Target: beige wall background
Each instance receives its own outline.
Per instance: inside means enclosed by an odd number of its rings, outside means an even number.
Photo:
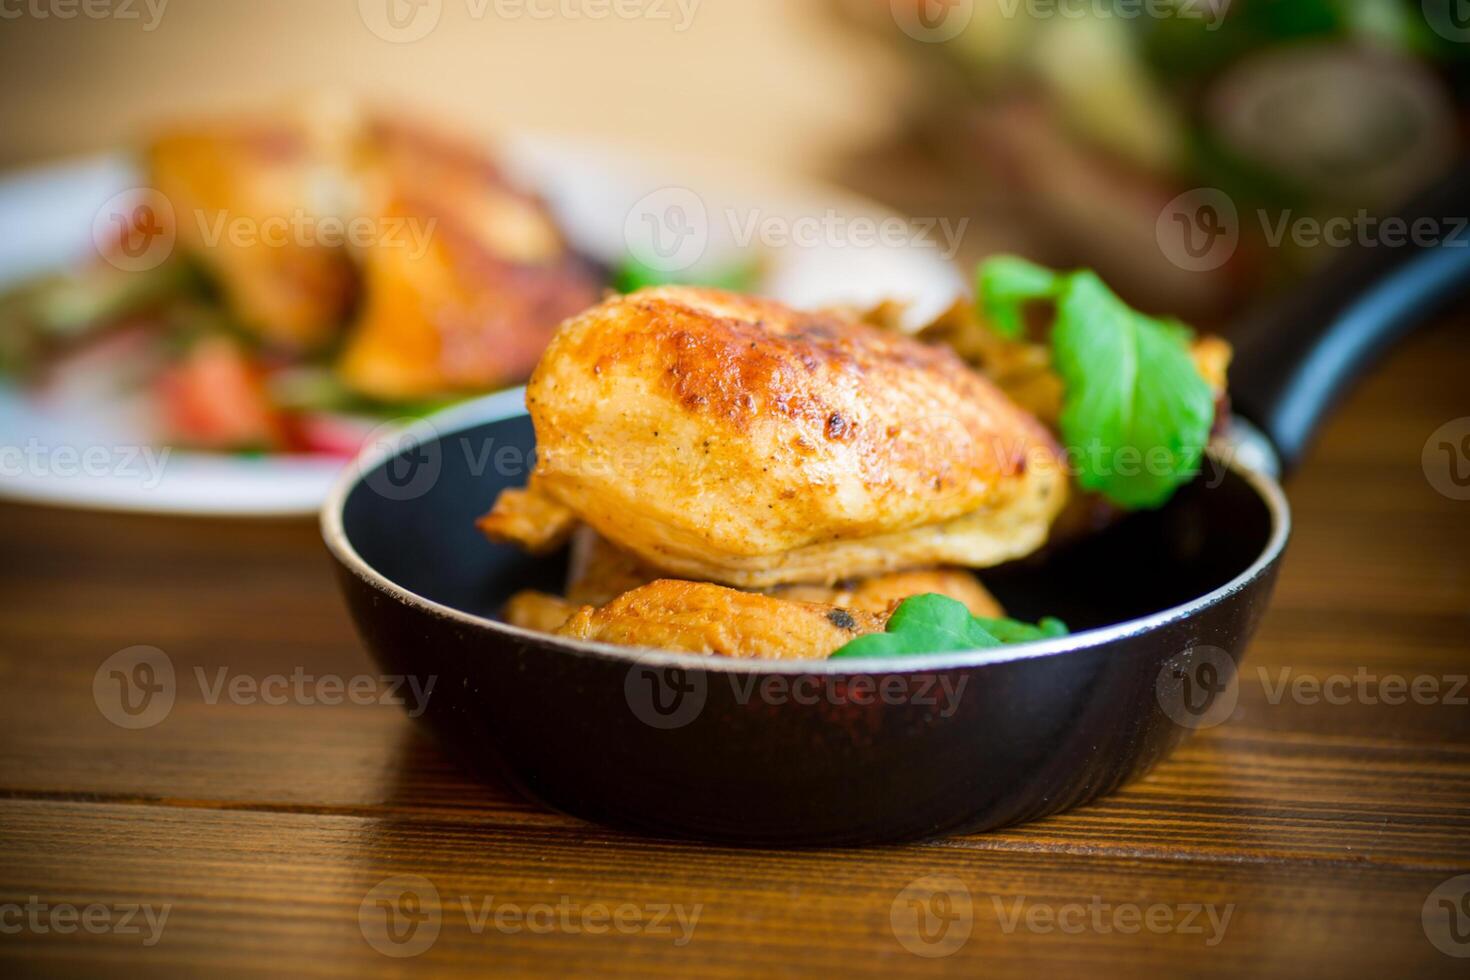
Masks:
[[[255,105],[313,90],[341,91],[400,102],[476,131],[532,130],[581,133],[621,143],[724,158],[764,169],[816,174],[834,153],[874,137],[887,128],[899,104],[903,76],[888,52],[832,24],[825,0],[0,0],[0,166],[7,167],[117,146],[162,117]],[[407,29],[395,33],[386,17],[390,5]],[[397,43],[380,35],[409,36],[433,25],[420,39]]]

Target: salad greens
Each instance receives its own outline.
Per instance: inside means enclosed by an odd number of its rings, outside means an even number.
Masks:
[[[759,283],[761,270],[760,261],[752,259],[728,264],[706,270],[694,269],[681,272],[668,272],[651,267],[632,256],[628,256],[613,270],[612,287],[622,293],[630,293],[643,288],[665,285],[691,285],[706,286],[738,292],[752,292]]]
[[[1076,465],[1079,483],[1127,509],[1158,507],[1197,474],[1214,423],[1215,395],[1190,356],[1190,330],[1177,320],[1154,318],[1130,308],[1091,271],[1057,273],[1021,259],[1007,256],[984,261],[976,271],[979,306],[1003,336],[1017,338],[1024,332],[1023,311],[1028,302],[1049,301],[1056,311],[1050,337],[1053,365],[1063,381],[1065,391],[1060,422],[1061,436]]]
[[[0,376],[23,379],[37,369],[49,351],[80,341],[130,317],[140,315],[180,298],[193,299],[202,295],[204,286],[196,271],[185,263],[170,262],[149,270],[131,272],[100,264],[77,272],[39,277],[0,292]]]
[[[1066,624],[1048,617],[1035,626],[1014,620],[974,617],[963,603],[940,594],[925,594],[905,599],[889,618],[885,632],[866,635],[851,641],[832,654],[832,659],[861,659],[916,654],[940,653],[989,648],[1068,635]]]

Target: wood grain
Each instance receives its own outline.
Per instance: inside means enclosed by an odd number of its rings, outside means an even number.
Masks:
[[[156,946],[131,935],[0,931],[0,959],[16,971],[53,974],[246,972],[362,976],[433,966],[452,972],[661,975],[836,974],[1134,975],[1150,970],[1206,976],[1465,976],[1465,961],[1441,954],[1426,937],[1420,911],[1435,885],[1470,870],[1470,705],[1301,702],[1275,693],[1282,678],[1436,677],[1444,694],[1470,666],[1470,505],[1436,494],[1419,465],[1424,440],[1444,421],[1469,414],[1470,331],[1461,316],[1415,339],[1349,401],[1291,487],[1298,526],[1274,606],[1247,663],[1236,717],[1197,736],[1149,777],[1086,809],[993,834],[903,847],[785,852],[702,847],[617,834],[524,802],[502,787],[468,780],[391,705],[209,703],[193,674],[371,674],[335,592],[314,525],[305,521],[232,522],[97,515],[10,505],[0,513],[0,903],[168,903],[172,909]],[[650,930],[627,935],[473,929],[460,904],[680,905],[701,910],[689,943]],[[104,719],[92,696],[93,675],[107,655],[138,643],[165,649],[183,678],[174,710],[157,727],[127,732]],[[440,937],[418,960],[393,960],[370,947],[358,922],[364,895],[387,875],[426,877],[442,902]],[[951,956],[923,959],[901,944],[890,917],[904,887],[926,875],[959,878],[972,898],[973,933]],[[1233,909],[1218,944],[1206,933],[1007,927],[1013,911],[1094,906]]]

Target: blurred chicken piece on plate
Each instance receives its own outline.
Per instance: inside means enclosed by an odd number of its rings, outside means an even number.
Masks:
[[[596,271],[570,249],[545,203],[514,185],[485,151],[389,115],[346,107],[312,105],[298,112],[176,129],[157,137],[146,154],[150,177],[173,207],[181,248],[215,279],[239,324],[273,345],[308,352],[342,344],[337,370],[340,380],[359,395],[386,402],[426,400],[502,387],[527,377],[560,321],[595,302],[602,288]]]
[[[516,187],[486,154],[401,122],[378,118],[370,124],[359,155],[369,211],[380,219],[386,237],[363,256],[362,306],[339,364],[343,379],[357,391],[385,400],[403,400],[506,386],[529,376],[560,322],[598,301],[602,285],[590,265],[572,252],[544,203]]]
[[[339,215],[349,175],[325,164],[308,128],[299,120],[277,117],[204,124],[170,131],[156,138],[146,150],[145,163],[153,188],[172,205],[178,247],[198,263],[219,287],[223,300],[241,325],[279,347],[308,351],[322,348],[338,334],[352,308],[355,273],[345,250],[320,246],[291,231]]]

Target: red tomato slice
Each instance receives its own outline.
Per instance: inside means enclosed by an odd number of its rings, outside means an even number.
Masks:
[[[156,391],[170,442],[217,450],[281,448],[283,440],[282,421],[268,399],[261,373],[237,343],[225,337],[210,337],[195,344],[182,361],[164,373],[157,382]]]

